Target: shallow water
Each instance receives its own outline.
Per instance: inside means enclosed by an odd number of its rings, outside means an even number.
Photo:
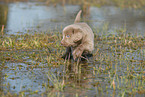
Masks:
[[[0,23],[0,27],[3,23],[5,26],[5,34],[21,34],[39,32],[44,32],[48,33],[53,32],[62,31],[63,27],[72,23],[73,23],[75,16],[79,10],[80,7],[76,5],[67,5],[64,7],[58,5],[57,7],[51,6],[46,6],[42,3],[35,3],[30,2],[26,3],[12,3],[5,6],[0,6],[6,9],[5,12],[6,18],[1,18]],[[1,85],[0,89],[4,91],[6,90],[12,93],[17,93],[25,91],[25,94],[31,94],[30,91],[38,91],[38,94],[36,92],[36,96],[44,92],[46,93],[47,85],[53,85],[48,79],[48,72],[53,72],[57,77],[59,76],[62,80],[62,73],[64,69],[64,65],[61,65],[58,69],[57,67],[49,66],[44,61],[44,64],[40,62],[38,67],[30,67],[36,64],[35,61],[31,60],[27,56],[23,58],[27,61],[23,62],[6,62],[4,63],[0,62],[5,67],[1,68],[0,75],[0,85]],[[141,10],[123,9],[118,8],[110,6],[105,6],[100,8],[94,7],[90,7],[90,14],[84,19],[91,27],[95,31],[97,31],[93,33],[98,33],[98,35],[102,35],[111,33],[112,34],[117,34],[118,29],[126,28],[126,33],[138,34],[144,35],[145,29],[145,12]],[[88,61],[87,66],[82,66],[81,75],[74,74],[73,69],[69,70],[68,76],[66,73],[67,78],[66,83],[71,83],[79,87],[80,88],[75,88],[72,86],[66,86],[64,92],[56,95],[75,96],[77,96],[76,93],[83,97],[84,95],[91,96],[118,96],[119,89],[115,91],[112,89],[104,90],[106,86],[110,87],[110,83],[108,82],[109,78],[108,74],[109,70],[105,71],[105,68],[109,65],[103,61],[105,57],[101,55],[97,57],[102,57],[102,59],[94,63],[90,58],[90,64]],[[126,60],[120,60],[120,63],[117,63],[119,67],[115,67],[115,63],[114,61],[116,57],[109,53],[106,49],[106,47],[102,48],[102,52],[99,53],[105,53],[107,57],[111,60],[113,69],[117,68],[117,74],[122,77],[127,72],[127,66],[123,65],[126,61],[130,64],[129,66],[133,68],[132,70],[136,72],[138,69],[138,65],[133,66]],[[134,59],[139,60],[143,60],[143,57],[137,57],[142,55],[140,54],[141,50],[138,50],[132,53],[128,52],[124,54],[125,59],[133,57],[134,55]],[[101,68],[100,74],[97,74],[99,68]],[[133,81],[129,79],[128,83],[132,83]],[[97,83],[99,86],[92,86]],[[138,82],[138,78],[134,80],[137,80],[134,82]],[[105,24],[107,28],[103,28]],[[142,67],[139,71],[143,71]],[[70,94],[73,90],[74,94]],[[95,68],[94,72],[92,72],[94,67]],[[136,92],[135,96],[139,94]],[[104,32],[108,30],[110,32]],[[30,51],[25,53],[31,53]],[[0,10],[1,12],[5,10]],[[99,29],[99,32],[96,30]],[[4,15],[0,15],[2,17]],[[97,49],[97,44],[96,47]],[[7,54],[10,55],[12,54]],[[137,86],[139,85],[134,85]],[[143,95],[138,95],[141,96]]]
[[[17,32],[27,33],[28,31],[29,30],[33,32],[36,31],[45,31],[47,32],[51,30],[56,31],[62,31],[62,30],[65,26],[70,24],[73,23],[76,13],[79,11],[80,7],[76,5],[67,5],[63,7],[58,5],[59,6],[53,7],[55,6],[46,6],[42,3],[33,3],[27,2],[29,3],[14,3],[8,4],[6,14],[7,12],[6,17],[7,17],[4,23],[2,24],[5,24],[5,29],[7,34],[17,34]],[[102,26],[106,24],[106,22],[109,26],[108,28],[110,33],[113,33],[114,29],[120,29],[124,27],[128,28],[126,29],[128,33],[134,33],[138,32],[138,34],[144,34],[145,30],[145,26],[144,28],[145,22],[145,12],[141,10],[126,9],[122,9],[111,6],[106,6],[99,8],[95,7],[91,7],[90,9],[90,13],[87,17],[88,23],[92,28],[96,29],[102,29]],[[4,20],[0,20],[1,22]],[[97,33],[100,34],[101,32]],[[85,16],[84,19],[86,19]],[[0,18],[3,19],[5,18]]]

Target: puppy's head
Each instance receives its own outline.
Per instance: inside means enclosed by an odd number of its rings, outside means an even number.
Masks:
[[[63,29],[63,38],[61,42],[62,45],[66,47],[74,47],[80,44],[83,37],[83,34],[81,28],[76,25],[70,25],[66,27]]]

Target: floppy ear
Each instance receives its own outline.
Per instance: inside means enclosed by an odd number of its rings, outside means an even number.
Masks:
[[[73,34],[74,39],[73,42],[75,42],[75,43],[79,41],[83,38],[83,35],[81,31],[79,30],[81,29],[73,29],[73,32],[74,36]]]

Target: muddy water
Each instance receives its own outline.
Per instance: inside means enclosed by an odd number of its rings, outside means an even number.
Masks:
[[[79,11],[80,7],[76,5],[66,5],[65,7],[59,6],[59,5],[55,7],[53,6],[45,6],[41,3],[32,3],[28,2],[30,3],[12,3],[7,6],[8,11],[7,12],[5,15],[7,18],[3,24],[6,26],[5,29],[7,34],[17,34],[17,32],[27,33],[29,31],[27,30],[32,30],[32,32],[37,31],[44,31],[48,32],[50,30],[57,31],[61,31],[63,27],[69,24],[73,23],[76,13]],[[110,33],[115,33],[114,30],[115,29],[122,29],[120,28],[124,27],[128,28],[126,29],[128,33],[134,33],[138,32],[138,34],[143,34],[145,31],[145,26],[144,28],[145,22],[145,12],[141,10],[123,9],[107,6],[109,7],[100,7],[102,8],[92,7],[90,9],[90,15],[86,16],[89,17],[88,20],[85,19],[91,27],[95,29],[97,28],[101,29],[104,24],[108,23],[109,26],[108,27]],[[1,23],[4,19],[5,18],[1,18]]]
[[[1,18],[0,22],[0,26],[5,24],[5,34],[18,34],[38,32],[45,32],[49,33],[51,31],[62,31],[63,27],[64,27],[69,24],[73,23],[76,14],[79,10],[80,8],[79,6],[69,5],[64,6],[66,7],[59,6],[59,5],[55,7],[51,6],[46,6],[40,3],[33,3],[27,2],[29,3],[12,3],[4,7],[0,6],[6,10],[0,10],[0,11],[4,11],[5,15],[0,14]],[[56,72],[62,72],[63,70],[63,65],[59,68],[51,68],[46,64],[42,64],[40,63],[39,65],[47,68],[34,68],[33,70],[29,70],[29,68],[28,64],[22,63],[13,63],[5,62],[5,68],[1,68],[0,73],[0,85],[1,85],[0,89],[9,91],[12,93],[18,93],[21,91],[25,91],[26,94],[30,92],[31,91],[35,91],[40,90],[39,93],[42,93],[46,91],[45,84],[48,83],[51,85],[48,80],[47,72],[49,71]],[[102,32],[103,28],[102,27],[107,24],[108,26],[109,32],[106,33],[111,33],[116,34],[115,30],[121,29],[122,27],[126,27],[127,29],[126,33],[131,33],[136,34],[134,33],[138,32],[138,34],[144,34],[145,30],[145,12],[141,10],[123,9],[118,8],[114,7],[103,7],[99,8],[95,7],[91,7],[90,10],[90,15],[87,16],[84,20],[88,22],[88,23],[94,30],[100,29],[100,32],[96,32],[99,34],[105,33],[107,32]],[[89,96],[96,96],[97,90],[97,88],[90,85],[95,83],[93,82],[106,83],[108,81],[104,78],[108,75],[106,74],[98,75],[97,74],[95,78],[90,77],[92,76],[92,68],[87,67],[83,67],[84,70],[81,77],[85,79],[85,78],[89,78],[83,82],[82,83],[80,79],[81,85],[82,86],[86,88],[92,88],[89,90],[83,90],[78,89],[77,92],[78,93],[83,96],[85,93]],[[70,96],[71,94],[71,90],[75,92],[74,88],[65,87],[68,88],[66,95]],[[108,94],[103,94],[103,97],[104,96],[111,95],[113,96],[113,90],[109,90]],[[102,69],[106,67],[105,66],[98,63],[98,69],[100,65]],[[69,79],[68,82],[76,83],[75,82],[75,80]],[[29,60],[26,62],[30,62],[34,64],[36,63],[31,61],[33,60]],[[106,88],[106,84],[105,83],[102,87],[102,88]],[[120,75],[124,69],[121,69]],[[89,66],[93,65],[89,62]],[[102,95],[98,93],[98,95]]]

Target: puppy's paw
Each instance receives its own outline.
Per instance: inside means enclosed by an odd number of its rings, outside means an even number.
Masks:
[[[81,57],[81,56],[83,52],[80,48],[78,48],[73,51],[73,56],[74,60],[77,58]]]
[[[63,54],[65,55],[61,56],[61,58],[66,59],[72,59],[73,58],[71,53],[66,53],[68,54]]]

